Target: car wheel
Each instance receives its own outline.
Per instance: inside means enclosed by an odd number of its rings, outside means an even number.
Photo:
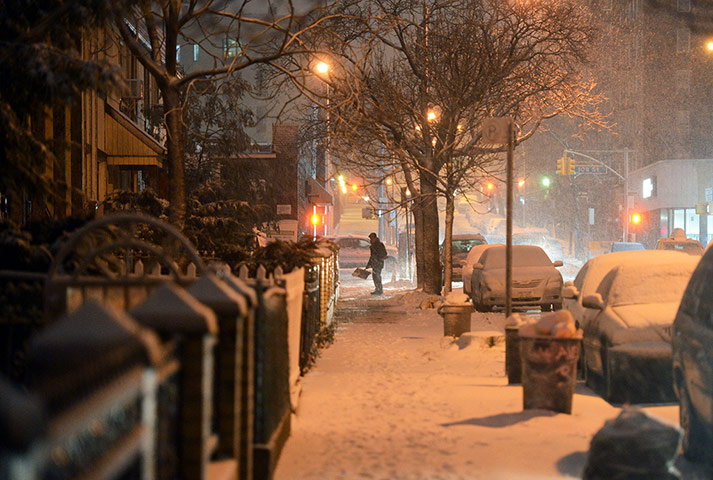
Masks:
[[[687,391],[685,387],[680,389],[680,425],[683,430],[683,435],[682,444],[684,455],[687,459],[695,462],[699,462],[707,459],[709,453],[713,447],[710,435],[703,425],[695,409],[692,405]]]

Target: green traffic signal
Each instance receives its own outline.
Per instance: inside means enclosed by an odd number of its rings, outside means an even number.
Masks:
[[[541,178],[541,183],[543,187],[548,188],[550,187],[551,181],[549,177],[545,176]]]

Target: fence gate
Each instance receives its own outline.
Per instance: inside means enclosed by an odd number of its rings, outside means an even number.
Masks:
[[[62,246],[50,268],[45,286],[45,309],[52,318],[76,309],[87,299],[93,298],[121,309],[127,310],[143,301],[151,290],[164,281],[173,281],[184,287],[206,271],[206,266],[191,243],[172,225],[152,217],[134,213],[116,213],[96,219],[70,234]]]

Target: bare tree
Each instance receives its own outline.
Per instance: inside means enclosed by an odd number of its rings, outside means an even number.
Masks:
[[[603,123],[595,108],[599,98],[593,92],[594,84],[579,73],[595,31],[589,13],[579,2],[538,0],[524,2],[516,0],[368,0],[370,17],[363,19],[370,27],[368,41],[375,52],[361,67],[360,77],[330,78],[332,109],[332,135],[354,154],[343,159],[362,171],[370,169],[376,178],[388,169],[398,168],[413,194],[417,245],[417,274],[425,292],[440,292],[439,229],[437,198],[439,194],[451,199],[456,189],[463,189],[479,175],[491,174],[499,168],[492,155],[503,147],[484,144],[480,129],[482,120],[491,116],[511,116],[516,124],[516,144],[533,135],[543,120],[559,114],[573,115],[594,123]],[[450,259],[450,228],[446,233],[446,257]]]
[[[291,73],[289,57],[303,58],[312,56],[313,50],[304,43],[329,18],[326,7],[316,7],[320,2],[310,0],[298,3],[305,6],[298,8],[293,0],[269,0],[257,2],[249,0],[145,0],[137,8],[118,18],[116,25],[123,41],[156,80],[163,98],[164,116],[167,133],[167,154],[169,185],[170,220],[179,226],[184,222],[186,202],[184,160],[185,156],[185,129],[183,114],[185,93],[195,81],[219,80],[228,78],[255,65],[266,65],[274,67],[285,73]],[[199,46],[202,52],[212,56],[213,66],[186,73],[182,72],[175,55],[179,41],[186,40]]]

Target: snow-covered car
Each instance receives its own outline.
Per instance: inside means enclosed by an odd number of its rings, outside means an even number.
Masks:
[[[582,307],[582,298],[594,293],[605,276],[612,268],[626,262],[636,262],[643,265],[649,263],[653,264],[662,263],[666,264],[679,257],[673,257],[649,250],[638,250],[609,253],[591,258],[580,269],[572,282],[565,282],[562,294],[563,308],[569,310],[572,314],[578,327],[584,325],[588,319],[597,314],[596,310],[589,309]]]
[[[512,245],[512,305],[516,307],[539,307],[543,312],[561,308],[562,275],[555,268],[563,265],[562,261],[552,262],[541,247],[527,245]],[[470,294],[473,304],[478,311],[489,311],[496,307],[503,307],[506,302],[505,282],[506,276],[506,245],[495,245],[481,253],[480,260],[473,265]]]
[[[671,327],[683,293],[699,259],[680,252],[651,251],[613,253],[592,259],[583,268],[589,266],[577,298],[582,308],[590,311],[583,314],[572,311],[583,332],[583,365],[586,384],[608,401],[614,403],[642,403],[672,401],[674,397],[672,382]],[[576,286],[568,285],[563,292],[563,297],[568,297],[567,306],[570,307],[569,298]],[[592,278],[587,281],[590,269]],[[593,293],[590,287],[596,283]],[[600,260],[592,265],[592,260]]]
[[[478,233],[473,234],[454,234],[451,241],[452,249],[452,281],[462,281],[464,277],[462,275],[462,269],[463,263],[471,249],[475,246],[487,244],[485,237]],[[442,270],[445,265],[445,253],[444,244],[440,245],[440,258]]]
[[[541,247],[547,254],[551,258],[557,260],[564,260],[564,252],[561,244],[556,239],[539,232],[521,232],[512,234],[512,241],[513,245],[532,245]]]
[[[504,244],[483,244],[472,247],[462,265],[463,292],[470,295],[473,269],[474,264],[478,262],[483,252],[487,249],[496,245],[501,246]]]
[[[680,424],[683,429],[683,446],[684,454],[689,460],[710,462],[713,446],[713,288],[713,253],[707,252],[700,261],[689,282],[682,299],[673,324],[672,341],[673,363],[673,386],[679,401]]]
[[[363,267],[367,264],[370,254],[370,239],[366,236],[350,235],[338,236],[329,237],[329,239],[335,242],[339,247],[338,255],[340,268],[348,268]],[[388,256],[385,262],[385,269],[390,270],[395,264],[398,252],[396,248],[392,246],[386,246]]]
[[[612,242],[610,247],[608,253],[620,252],[631,251],[644,250],[646,249],[644,245],[640,243],[636,242]]]
[[[657,240],[655,248],[657,250],[665,250],[680,251],[692,255],[703,255],[705,250],[702,244],[698,241],[694,239],[682,239],[662,238]]]

